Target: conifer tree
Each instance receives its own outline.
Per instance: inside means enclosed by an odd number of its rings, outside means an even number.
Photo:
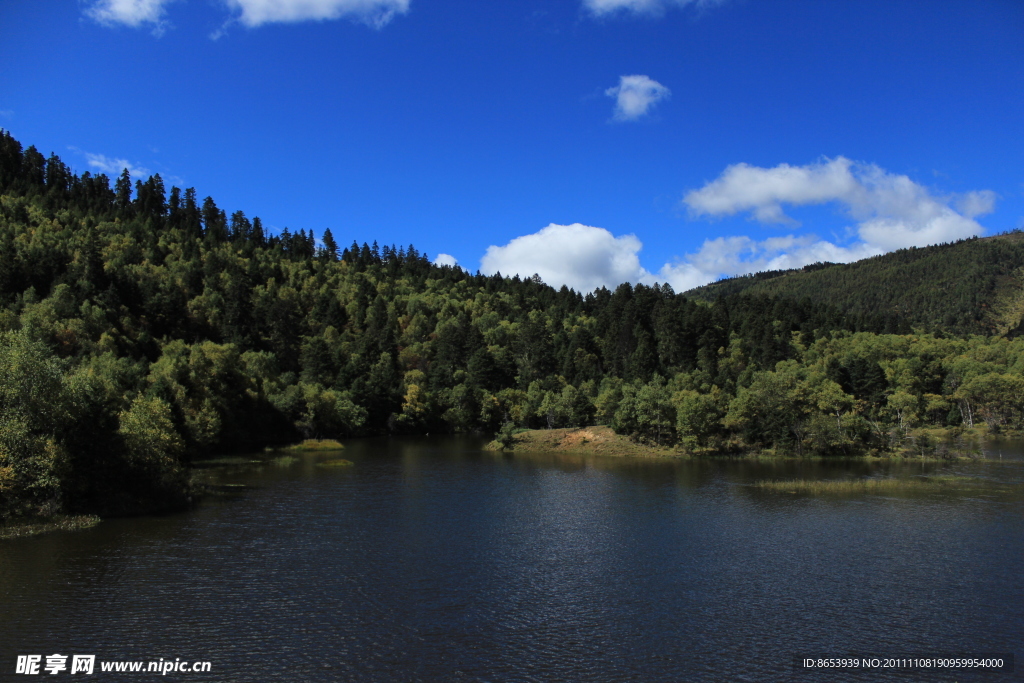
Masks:
[[[321,251],[321,256],[323,260],[330,261],[338,261],[338,246],[329,228],[325,230],[322,241],[323,241],[323,247]]]
[[[129,170],[125,167],[115,183],[115,207],[117,211],[123,215],[128,214],[132,204],[132,187],[131,178]]]
[[[258,247],[262,247],[266,246],[266,238],[261,219],[257,216],[255,216],[252,221],[252,225],[251,238],[254,245]]]

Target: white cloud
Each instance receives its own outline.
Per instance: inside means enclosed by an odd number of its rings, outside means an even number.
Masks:
[[[745,236],[722,237],[705,241],[696,253],[686,255],[680,262],[663,266],[659,272],[657,280],[670,283],[676,291],[685,291],[725,277],[732,277],[762,271],[798,268],[811,263],[827,261],[837,263],[846,263],[881,254],[884,250],[862,242],[846,247],[818,239],[813,235],[796,236],[788,235],[757,241]]]
[[[455,266],[458,264],[457,260],[454,256],[447,254],[443,253],[439,253],[433,261],[433,265],[446,266]]]
[[[620,77],[620,84],[605,91],[606,95],[617,99],[613,116],[614,121],[634,121],[646,115],[652,107],[661,101],[670,97],[670,90],[666,87],[645,75],[629,75]]]
[[[669,7],[683,7],[691,4],[699,8],[720,4],[726,0],[583,0],[583,7],[595,16],[601,16],[619,13],[629,13],[641,15],[661,16]]]
[[[848,244],[826,241],[812,234],[776,236],[759,241],[745,235],[706,239],[698,250],[652,273],[641,266],[638,255],[643,245],[635,235],[616,237],[606,229],[581,225],[550,225],[539,232],[513,239],[505,246],[490,246],[481,261],[482,273],[528,276],[536,273],[556,288],[563,284],[584,293],[602,286],[613,288],[622,282],[643,283],[666,282],[680,292],[720,279],[769,270],[791,269],[822,261],[846,263],[878,255],[900,248],[946,242],[983,234],[984,230],[973,218],[993,211],[996,196],[988,190],[941,197],[903,175],[891,174],[878,167],[839,158],[805,166],[782,165],[768,169],[739,164],[727,168],[719,178],[687,194],[684,201],[694,215],[715,217],[747,212],[763,223],[799,224],[783,212],[783,205],[839,203],[857,223],[853,233],[857,236]]]
[[[221,37],[227,26],[236,21],[250,28],[269,23],[289,23],[350,18],[378,28],[388,23],[395,15],[407,13],[411,0],[221,0],[227,7],[238,14],[211,35],[215,38]],[[124,25],[136,28],[151,24],[155,35],[161,35],[166,28],[165,7],[176,0],[91,0],[83,13],[104,26]]]
[[[85,14],[99,23],[108,26],[121,24],[136,28],[149,24],[153,25],[153,33],[160,36],[166,26],[164,19],[164,6],[174,0],[96,0],[93,4],[85,9]]]
[[[86,157],[89,166],[112,177],[117,177],[127,168],[131,176],[137,179],[147,177],[151,174],[150,170],[144,167],[134,164],[126,159],[118,158],[112,158],[102,154],[95,154],[87,152],[83,152]]]
[[[956,198],[955,204],[957,211],[969,218],[990,213],[994,210],[996,196],[993,191],[982,191],[968,192]]]
[[[384,26],[397,14],[404,14],[409,10],[410,0],[224,0],[231,9],[239,11],[238,20],[247,27],[254,27],[268,23],[283,22],[290,23],[313,20],[330,20],[345,17],[361,21],[378,28]]]
[[[727,167],[719,178],[685,195],[683,202],[695,216],[725,216],[747,211],[761,223],[799,224],[784,213],[783,204],[798,206],[835,202],[842,206],[848,215],[858,222],[856,229],[861,241],[870,247],[887,251],[900,248],[952,241],[982,234],[984,230],[973,218],[993,211],[995,196],[990,190],[951,196],[937,196],[905,175],[892,174],[873,164],[854,162],[841,156],[805,166],[780,165],[773,168],[761,168],[742,163]]]
[[[819,261],[848,262],[884,253],[881,249],[863,244],[844,247],[820,240],[813,235],[774,237],[759,242],[745,236],[725,237],[707,240],[696,253],[686,255],[680,262],[666,264],[655,274],[641,266],[638,255],[643,245],[634,234],[616,237],[606,229],[578,224],[570,225],[552,224],[536,233],[516,238],[504,246],[490,246],[481,261],[481,271],[486,274],[500,272],[504,275],[526,277],[536,273],[547,283],[557,288],[564,284],[580,292],[589,292],[603,286],[611,289],[624,282],[651,284],[658,282],[668,283],[677,291],[685,291],[721,278],[768,270],[796,268]]]
[[[589,292],[602,286],[611,288],[623,282],[653,281],[650,274],[640,266],[638,254],[643,245],[633,234],[617,237],[607,230],[575,223],[571,225],[551,224],[536,233],[515,238],[503,246],[490,246],[481,260],[481,272],[489,275],[498,272],[510,276],[529,277],[536,273],[547,283],[557,288],[564,285],[581,292]]]

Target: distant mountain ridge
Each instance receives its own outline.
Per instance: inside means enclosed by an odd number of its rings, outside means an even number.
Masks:
[[[954,333],[1018,336],[1024,332],[1024,232],[1016,230],[1002,234],[925,247],[904,249],[848,264],[818,263],[791,270],[770,271],[718,281],[686,292],[687,297],[710,302],[735,294],[769,295],[831,304],[850,316],[894,315],[916,328]]]

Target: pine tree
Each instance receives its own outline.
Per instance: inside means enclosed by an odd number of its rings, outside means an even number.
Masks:
[[[25,151],[22,161],[22,185],[27,193],[41,192],[45,186],[45,159],[34,146],[30,146]]]
[[[181,192],[178,187],[172,186],[168,199],[167,205],[168,211],[168,224],[173,228],[180,227],[182,217]]]
[[[185,200],[183,212],[183,226],[187,235],[194,239],[201,237],[203,233],[202,220],[202,214],[197,203],[197,195],[194,188],[188,188],[185,192]]]
[[[130,211],[132,204],[132,189],[131,178],[129,170],[125,167],[115,184],[115,207],[120,214],[127,215]]]
[[[257,216],[252,219],[252,225],[251,238],[254,245],[261,248],[266,246],[266,238],[261,219]]]
[[[228,237],[226,219],[224,212],[217,207],[212,197],[208,196],[204,201],[202,209],[202,216],[205,235],[208,240],[214,243],[227,241]]]
[[[321,259],[328,261],[338,261],[338,246],[329,228],[325,230],[322,241],[323,241],[323,247],[321,251]]]
[[[245,215],[243,211],[240,210],[233,213],[231,217],[229,236],[229,240],[237,242],[247,242],[251,238],[252,230],[252,225]]]

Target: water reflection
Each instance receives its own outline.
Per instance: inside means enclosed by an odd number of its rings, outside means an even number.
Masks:
[[[1017,437],[1013,437],[1001,436],[1003,437],[990,438],[981,443],[980,449],[984,457],[992,459],[1007,460],[1024,461],[1024,439]]]

